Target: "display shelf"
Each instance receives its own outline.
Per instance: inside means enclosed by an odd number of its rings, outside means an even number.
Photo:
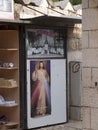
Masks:
[[[0,67],[0,70],[17,70],[19,68],[17,67]]]
[[[16,127],[18,126],[18,122],[7,122],[9,123],[5,124],[5,127],[9,128]]]
[[[16,48],[0,48],[0,51],[18,51],[18,49]]]
[[[18,86],[0,86],[0,89],[7,89],[18,88]]]
[[[18,83],[16,84],[12,84],[15,86],[7,86],[7,84],[1,84],[0,89],[0,94],[6,99],[4,104],[0,104],[0,113],[1,115],[5,115],[11,122],[9,122],[1,127],[6,127],[8,129],[16,127],[19,128],[20,122],[20,107],[19,90],[20,90],[19,87],[19,31],[17,27],[15,25],[13,28],[5,30],[0,30],[0,59],[1,63],[0,72],[0,78],[8,79],[12,79]],[[6,103],[6,101],[14,101],[14,99],[16,103],[10,104]],[[11,66],[12,67],[7,66],[7,63],[13,63],[13,67]],[[6,67],[1,67],[4,66]],[[15,88],[17,89],[14,89]]]
[[[0,108],[1,107],[9,108],[16,107],[19,105],[17,103],[13,104],[9,104],[11,105],[4,104],[0,104]]]
[[[7,124],[1,125],[0,124],[0,128],[1,130],[3,126],[4,129],[4,126],[8,129],[15,128],[19,125],[18,122],[10,122],[10,120]],[[16,129],[14,129],[14,130],[15,130]]]

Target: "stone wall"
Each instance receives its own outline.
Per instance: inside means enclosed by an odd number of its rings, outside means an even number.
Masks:
[[[83,85],[83,130],[98,130],[98,1],[96,0],[83,0],[83,41],[82,39],[83,49],[82,53],[83,55],[83,73],[82,77]]]
[[[82,28],[81,24],[77,24],[73,26],[69,26],[68,28],[68,32],[67,47],[67,68],[68,74],[67,72],[68,87],[67,85],[68,89],[69,99],[68,98],[69,104],[69,119],[74,120],[82,120],[82,96],[81,98],[82,92],[81,90],[82,84],[78,84],[79,82],[75,80],[76,81],[71,81],[72,77],[71,79],[71,67],[68,66],[70,66],[70,62],[82,62],[82,39],[81,41],[82,33]],[[78,79],[74,76],[75,79],[79,80],[80,79],[81,81],[81,71],[80,74],[78,76],[79,78]],[[80,72],[81,70],[83,68],[80,68]],[[74,82],[74,84],[71,83]],[[78,85],[75,85],[76,84]]]

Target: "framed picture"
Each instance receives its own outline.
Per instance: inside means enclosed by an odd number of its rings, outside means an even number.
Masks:
[[[40,60],[36,59],[28,59],[27,62],[27,127],[30,128],[35,128],[50,125],[61,123],[63,123],[67,121],[66,106],[66,60],[64,59],[50,59],[52,60],[44,59]]]
[[[30,87],[31,89],[31,117],[35,117],[51,114],[51,86],[50,81],[51,83],[50,70],[50,61],[30,61],[30,73],[31,71],[30,77],[31,81],[30,79],[31,84],[30,82],[31,86]]]
[[[10,20],[14,19],[14,1],[12,0],[0,0],[0,19],[12,19]]]
[[[65,40],[64,35],[65,37],[64,30],[56,29],[27,29],[26,32],[26,42],[27,54],[27,58],[30,58],[28,59],[32,58],[45,57],[43,58],[51,57],[49,58],[58,57],[64,57],[64,44]]]

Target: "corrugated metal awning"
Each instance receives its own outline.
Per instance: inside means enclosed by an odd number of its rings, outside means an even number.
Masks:
[[[52,26],[60,27],[64,27],[76,24],[81,24],[82,22],[82,17],[72,16],[63,16],[65,17],[51,16],[46,15],[37,17],[31,19],[32,23],[37,25],[44,26],[44,25],[47,26],[54,27]]]
[[[81,24],[82,22],[82,18],[81,17],[71,16],[66,16],[62,17],[54,16],[42,15],[44,16],[35,17],[30,19],[16,20],[0,20],[0,24],[7,24],[5,23],[12,24],[20,24],[33,25],[48,26],[52,26],[65,27],[66,25]]]
[[[38,17],[32,18],[32,21],[36,21],[40,22],[38,21],[43,22],[49,22],[53,23],[57,22],[61,22],[65,24],[65,23],[68,24],[78,24],[82,23],[82,17],[72,16],[66,16],[62,17],[61,15],[61,17],[57,16],[45,15],[44,16],[40,16]]]

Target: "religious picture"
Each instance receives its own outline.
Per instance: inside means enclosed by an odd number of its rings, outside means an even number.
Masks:
[[[62,30],[57,29],[53,30],[45,29],[28,29],[26,32],[26,42],[27,54],[27,58],[31,59],[33,58],[44,57],[48,58],[46,57],[64,57],[64,31]]]
[[[48,60],[42,60],[40,61],[30,61],[30,78],[31,82],[30,80],[31,84],[30,82],[31,88],[31,117],[35,117],[42,116],[50,115],[51,113],[51,86],[50,82],[51,84],[50,73],[50,61]]]

